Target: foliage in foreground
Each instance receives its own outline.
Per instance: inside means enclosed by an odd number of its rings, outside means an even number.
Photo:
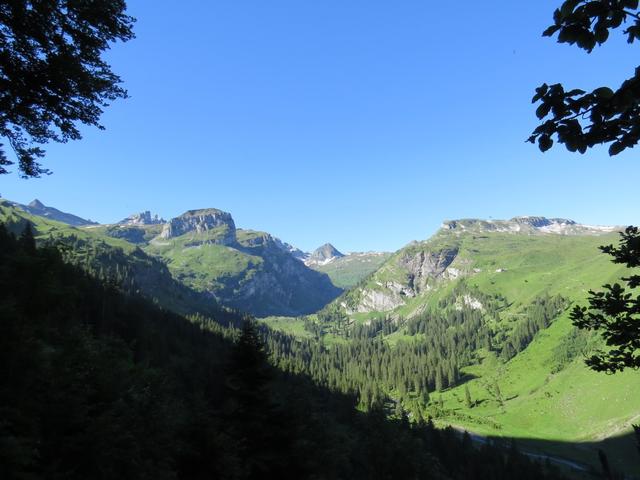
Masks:
[[[626,284],[626,288],[617,283],[603,285],[604,291],[589,291],[589,307],[579,306],[574,307],[571,317],[575,325],[580,328],[599,331],[606,340],[606,345],[612,348],[606,352],[598,351],[585,361],[593,370],[613,373],[629,368],[640,368],[640,296],[633,290],[640,285],[640,274],[631,274],[621,280]],[[621,240],[618,247],[611,245],[601,247],[602,251],[612,256],[614,263],[625,264],[628,269],[640,267],[640,228],[629,226],[621,235]]]

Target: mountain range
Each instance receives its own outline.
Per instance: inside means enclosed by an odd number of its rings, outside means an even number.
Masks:
[[[80,218],[39,204],[30,208],[50,215],[38,215],[13,202],[0,202],[0,219],[16,232],[31,222],[40,241],[61,240],[76,251],[104,252],[94,257],[90,270],[104,276],[116,275],[159,304],[183,313],[206,310],[208,302],[258,315],[264,325],[305,342],[315,342],[342,358],[354,338],[376,349],[389,348],[384,355],[401,355],[394,365],[410,379],[394,384],[373,368],[365,355],[340,372],[348,376],[360,371],[412,417],[431,416],[438,425],[449,425],[493,438],[519,438],[529,451],[545,457],[554,456],[585,468],[598,467],[597,450],[602,448],[616,470],[638,474],[633,443],[628,441],[632,424],[640,422],[640,374],[632,371],[610,376],[589,371],[582,361],[585,353],[604,346],[600,336],[575,329],[568,318],[571,305],[584,304],[588,290],[619,279],[626,271],[600,253],[598,247],[618,241],[620,228],[584,225],[568,219],[528,216],[502,220],[462,219],[445,221],[433,237],[411,243],[393,253],[342,253],[329,243],[308,254],[265,232],[237,228],[231,214],[214,208],[190,210],[166,222],[146,211],[113,225],[71,224]],[[413,379],[411,355],[420,354],[422,347],[438,355],[424,360],[429,362],[429,379]],[[75,252],[72,260],[81,265],[86,257]]]
[[[14,202],[9,202],[13,205],[28,213],[75,226],[97,225],[97,223],[69,213],[63,212],[53,207],[45,206],[42,202],[37,199],[35,199],[28,204],[24,205]]]

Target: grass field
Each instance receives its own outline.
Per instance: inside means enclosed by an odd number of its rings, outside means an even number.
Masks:
[[[478,351],[481,362],[464,368],[465,380],[455,387],[432,395],[432,400],[442,398],[445,410],[437,413],[439,423],[454,425],[484,436],[516,438],[530,450],[565,457],[599,468],[597,449],[602,447],[615,469],[640,476],[640,462],[631,433],[631,423],[640,423],[640,371],[628,371],[614,375],[593,372],[584,365],[584,351],[559,364],[557,349],[575,333],[567,310],[546,329],[539,332],[529,346],[506,363],[493,353]],[[427,279],[427,287],[404,299],[404,304],[385,314],[407,318],[427,308],[437,308],[439,301],[448,296],[459,282],[464,281],[469,287],[490,295],[500,295],[506,299],[505,306],[499,313],[499,321],[491,320],[493,329],[507,335],[537,297],[548,295],[565,297],[570,304],[586,304],[587,291],[617,280],[626,273],[624,267],[613,263],[597,247],[619,241],[617,233],[601,235],[540,235],[501,233],[455,233],[444,231],[427,241],[411,245],[393,255],[381,268],[348,294],[357,299],[363,290],[370,289],[384,292],[389,281],[409,285],[410,277],[406,260],[418,255],[427,256],[442,249],[457,248],[457,256],[450,266],[459,273],[455,276]],[[385,339],[392,345],[413,339],[401,329]],[[366,322],[384,312],[373,312],[350,315],[356,322]],[[588,337],[585,350],[601,344],[599,337]],[[471,409],[465,404],[465,386],[469,389],[473,402]],[[501,400],[490,392],[495,382],[499,385]]]
[[[358,253],[350,254],[340,258],[335,259],[329,263],[322,265],[312,266],[313,269],[326,273],[335,285],[341,288],[346,289],[354,287],[361,281],[374,272],[391,256],[391,253],[373,253]]]

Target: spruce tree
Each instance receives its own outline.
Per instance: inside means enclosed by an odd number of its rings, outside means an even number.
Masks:
[[[469,386],[465,385],[465,399],[466,405],[468,408],[472,408],[473,405],[470,392],[468,387]]]

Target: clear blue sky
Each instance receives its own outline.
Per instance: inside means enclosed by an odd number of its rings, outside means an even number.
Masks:
[[[36,197],[57,208],[107,223],[148,208],[168,218],[193,208],[216,207],[231,212],[240,227],[264,230],[307,250],[330,240],[340,250],[394,250],[414,239],[426,239],[446,219],[466,217],[503,218],[528,214],[569,217],[588,224],[640,224],[638,180],[640,161],[635,150],[610,159],[602,148],[580,157],[557,148],[543,155],[525,140],[537,123],[530,100],[535,87],[545,81],[586,88],[617,84],[632,74],[637,62],[637,46],[628,46],[619,35],[591,55],[540,36],[559,1],[524,1],[451,2],[348,0],[244,0],[176,2],[129,0],[129,10],[137,19],[135,40],[114,47],[108,57],[115,71],[121,75],[132,98],[114,103],[101,119],[108,130],[83,129],[85,139],[64,145],[49,145],[45,165],[55,173],[47,178],[24,181],[14,174],[0,177],[1,195],[25,203]]]

